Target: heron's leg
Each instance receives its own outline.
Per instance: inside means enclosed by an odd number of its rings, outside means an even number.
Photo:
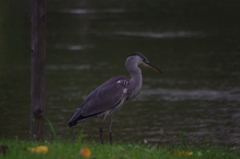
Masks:
[[[99,127],[100,139],[102,144],[104,144],[103,137],[102,138],[103,127],[105,120],[108,114],[108,113],[104,116],[101,126]]]
[[[112,127],[111,129],[112,125],[112,116],[113,116],[112,114],[110,118],[109,129],[109,134],[110,144],[112,144]]]

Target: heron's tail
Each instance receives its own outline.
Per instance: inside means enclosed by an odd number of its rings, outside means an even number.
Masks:
[[[72,115],[70,118],[69,123],[68,121],[68,126],[71,127],[75,125],[81,121],[85,120],[90,117],[95,116],[102,113],[103,112],[88,115],[84,116],[83,117],[81,108],[80,108],[76,109],[76,110]]]
[[[75,121],[71,121],[73,122],[69,122],[68,125],[70,127],[71,127],[77,124],[77,122]]]
[[[68,122],[68,126],[71,127],[77,124],[80,119],[81,121],[81,116],[80,111],[81,113],[80,109],[81,110],[79,107],[78,109],[75,109],[77,110],[73,113]]]

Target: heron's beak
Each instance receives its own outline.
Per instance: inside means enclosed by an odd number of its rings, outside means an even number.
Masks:
[[[164,73],[156,67],[150,63],[143,62],[144,64],[156,71],[160,73]]]

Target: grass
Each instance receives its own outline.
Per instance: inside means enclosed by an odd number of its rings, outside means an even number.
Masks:
[[[91,150],[91,154],[88,158],[91,159],[187,159],[240,159],[240,151],[233,151],[228,148],[223,148],[215,146],[215,148],[211,148],[207,146],[203,147],[204,146],[190,146],[184,143],[183,134],[181,137],[181,145],[171,146],[166,145],[164,146],[154,145],[139,143],[115,143],[112,145],[108,143],[103,145],[99,142],[83,142],[82,137],[83,131],[80,132],[77,138],[77,141],[65,140],[58,137],[53,126],[49,120],[47,120],[48,123],[53,135],[53,140],[42,142],[36,141],[22,140],[17,138],[13,139],[0,138],[0,158],[9,159],[43,159],[80,159],[87,158],[82,155],[80,153],[81,149],[87,148]],[[48,149],[46,153],[33,152],[28,149],[33,148],[42,145],[47,146]]]
[[[181,158],[196,159],[240,159],[240,151],[231,151],[230,149],[216,148],[211,148],[203,147],[205,148],[186,146],[187,145],[177,146],[158,146],[141,144],[123,143],[115,143],[111,145],[107,143],[103,145],[97,142],[83,142],[79,138],[77,142],[67,140],[59,139],[51,141],[40,142],[23,140],[17,139],[8,139],[0,138],[0,146],[4,145],[8,147],[5,154],[4,154],[2,149],[0,149],[0,158],[9,159],[36,159],[40,158],[49,159],[78,159],[85,158],[79,154],[80,150],[84,148],[88,148],[91,150],[91,154],[90,159],[183,159]],[[49,151],[45,154],[34,152],[29,151],[27,147],[33,147],[43,145],[49,147]],[[187,155],[188,152],[192,152],[192,155]]]

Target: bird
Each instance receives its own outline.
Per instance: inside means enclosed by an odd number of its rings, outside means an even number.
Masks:
[[[98,87],[94,90],[86,97],[82,103],[79,108],[77,108],[70,118],[68,122],[68,126],[71,127],[91,117],[95,116],[99,117],[103,116],[103,120],[99,128],[100,139],[102,144],[104,144],[102,134],[103,130],[103,126],[107,116],[110,116],[109,133],[109,140],[112,145],[112,119],[113,113],[119,109],[126,101],[130,101],[138,95],[142,86],[142,71],[138,66],[142,64],[145,66],[149,67],[158,72],[161,73],[163,72],[150,63],[148,59],[144,55],[140,53],[135,53],[128,56],[125,63],[125,66],[131,77],[130,79],[124,76],[117,76],[110,79]]]

